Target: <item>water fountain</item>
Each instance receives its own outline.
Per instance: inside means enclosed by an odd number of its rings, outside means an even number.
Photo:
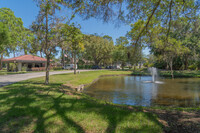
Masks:
[[[152,77],[152,81],[145,81],[146,83],[150,83],[163,84],[163,83],[164,82],[158,81],[158,75],[157,68],[153,67],[149,68],[148,67],[148,71],[151,73]]]
[[[148,71],[151,73],[152,77],[152,82],[155,82],[158,74],[157,72],[157,68],[153,67],[149,68],[148,67]]]

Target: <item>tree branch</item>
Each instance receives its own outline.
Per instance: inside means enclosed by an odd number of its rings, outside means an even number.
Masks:
[[[166,40],[168,43],[168,38],[171,26],[172,13],[171,15],[171,13],[173,0],[170,1],[169,11],[169,15],[170,17],[169,22],[168,26],[169,25],[167,33]]]
[[[147,27],[149,23],[155,12],[160,4],[161,0],[159,0],[153,10],[151,14],[148,18],[146,25],[144,26],[142,30],[139,34],[138,36],[135,44],[137,44],[142,34]]]

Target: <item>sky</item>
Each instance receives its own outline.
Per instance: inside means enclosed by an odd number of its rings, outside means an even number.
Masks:
[[[125,36],[128,31],[130,30],[130,26],[128,25],[122,24],[118,27],[116,27],[112,22],[106,23],[102,23],[104,22],[93,18],[86,20],[84,20],[80,17],[78,16],[77,15],[73,21],[81,25],[81,31],[85,34],[92,34],[96,33],[100,35],[108,35],[112,37],[114,42],[117,40],[115,39],[121,36]],[[29,28],[29,27],[36,18],[38,14],[39,10],[39,9],[36,5],[36,3],[32,0],[0,0],[0,8],[4,7],[9,8],[13,11],[14,11],[15,16],[18,17],[22,18],[23,24],[24,22],[24,27]],[[149,50],[145,48],[144,52],[146,55],[149,54]]]

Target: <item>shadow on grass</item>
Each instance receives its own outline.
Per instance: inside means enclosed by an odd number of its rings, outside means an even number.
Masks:
[[[118,131],[119,132],[139,132],[146,131],[157,132],[161,131],[161,126],[156,117],[151,114],[138,111],[130,110],[121,108],[114,105],[106,105],[103,103],[97,102],[86,97],[78,95],[74,95],[70,96],[62,93],[59,89],[62,84],[55,83],[48,85],[44,85],[35,81],[23,81],[0,89],[0,132],[64,132],[105,132],[109,133]],[[99,120],[100,117],[104,120]],[[156,128],[151,125],[156,125]],[[100,123],[107,123],[101,125]],[[120,128],[117,127],[121,124]],[[98,126],[100,128],[97,131]],[[96,128],[93,126],[96,125]]]

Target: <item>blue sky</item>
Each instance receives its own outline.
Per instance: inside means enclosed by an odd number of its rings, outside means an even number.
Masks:
[[[81,31],[85,34],[90,34],[97,33],[100,35],[108,35],[112,37],[114,42],[115,42],[116,38],[120,37],[121,36],[125,36],[126,32],[130,30],[130,26],[128,25],[121,25],[120,27],[116,27],[112,22],[108,23],[103,23],[102,21],[92,18],[88,20],[83,20],[80,17],[76,16],[76,17],[73,21],[81,25]],[[21,17],[24,24],[25,27],[29,28],[29,27],[36,18],[37,15],[39,10],[36,4],[33,0],[0,0],[0,8],[5,7],[9,8],[13,11],[14,11],[16,17]],[[144,50],[145,55],[146,54],[148,54],[148,49]]]

